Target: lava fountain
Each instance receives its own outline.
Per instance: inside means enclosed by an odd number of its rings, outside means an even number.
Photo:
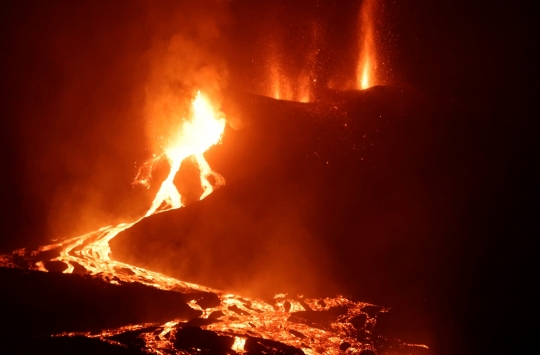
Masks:
[[[298,46],[299,46],[297,54],[301,60],[301,65],[295,64],[293,58],[279,45],[279,41],[272,40],[268,46],[268,58],[266,66],[266,75],[269,81],[261,94],[271,97],[275,99],[300,102],[305,103],[315,101],[315,91],[317,83],[320,49],[322,45],[322,32],[321,26],[317,21],[313,21],[302,30],[302,39]],[[285,43],[285,38],[280,41]]]
[[[148,274],[148,271],[115,261],[110,258],[110,251],[109,242],[119,233],[131,227],[144,218],[154,214],[182,207],[181,195],[173,182],[182,162],[187,158],[194,157],[200,172],[200,181],[203,192],[199,199],[204,199],[218,186],[224,185],[225,181],[223,177],[212,170],[203,155],[206,150],[220,141],[226,123],[205,96],[198,92],[192,103],[191,115],[176,134],[171,145],[165,149],[163,154],[144,164],[136,178],[136,182],[148,186],[148,176],[151,172],[151,168],[157,160],[164,158],[168,161],[170,168],[169,174],[163,182],[150,207],[144,216],[133,222],[104,227],[96,231],[55,244],[40,247],[36,253],[59,249],[59,256],[51,260],[65,263],[68,267],[62,272],[71,274],[74,270],[74,264],[78,264],[91,274],[103,273],[107,275],[116,275],[119,268],[128,268],[135,274],[145,278],[141,273]],[[39,260],[35,265],[36,270],[47,271],[43,263]],[[170,284],[170,280],[163,279],[160,287]],[[213,176],[214,185],[208,180]],[[149,279],[156,279],[155,275]]]
[[[359,27],[361,35],[359,45],[360,47],[356,75],[357,73],[356,88],[361,90],[366,89],[377,84],[376,81],[376,59],[377,55],[376,51],[374,22],[376,10],[377,0],[364,0],[360,10],[359,19]]]
[[[202,192],[198,200],[206,198],[216,188],[225,184],[224,178],[212,169],[203,155],[209,148],[220,142],[227,122],[204,94],[198,91],[191,105],[189,117],[176,117],[186,122],[173,135],[172,142],[163,149],[163,153],[146,162],[139,171],[134,183],[148,186],[153,168],[157,161],[166,160],[170,168],[147,212],[134,221],[104,227],[92,232],[39,248],[29,254],[23,249],[15,251],[12,256],[0,256],[0,266],[16,268],[23,264],[31,269],[48,272],[52,261],[63,265],[62,273],[73,273],[80,269],[85,273],[113,284],[138,283],[174,292],[189,293],[204,291],[213,293],[218,303],[211,305],[200,305],[194,298],[188,302],[189,307],[200,312],[200,317],[185,322],[181,319],[175,319],[163,324],[128,324],[117,328],[78,332],[67,332],[49,335],[56,337],[79,336],[98,339],[117,346],[116,335],[137,333],[133,347],[150,354],[199,354],[204,353],[317,355],[352,354],[371,354],[383,344],[401,353],[409,353],[409,349],[426,348],[423,344],[408,344],[381,336],[375,328],[378,315],[386,313],[388,309],[365,303],[352,301],[342,296],[332,298],[316,299],[278,294],[271,300],[249,299],[181,281],[159,273],[112,259],[109,242],[120,233],[128,229],[147,217],[163,212],[184,207],[181,194],[173,182],[184,160],[191,159],[198,168]],[[320,85],[319,62],[321,31],[317,25],[313,25],[303,69],[293,75],[279,58],[280,48],[270,45],[272,51],[268,67],[270,83],[267,87],[267,95],[281,100],[311,102],[317,99],[315,89]],[[356,89],[366,89],[376,84],[376,57],[374,23],[376,0],[364,0],[360,12],[359,21],[361,28],[360,52],[357,65]],[[223,347],[218,349],[215,344],[219,338]],[[19,264],[14,259],[23,260]]]

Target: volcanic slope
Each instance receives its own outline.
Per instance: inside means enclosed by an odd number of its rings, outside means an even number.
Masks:
[[[222,142],[207,153],[208,162],[228,181],[226,185],[204,200],[181,209],[150,216],[111,241],[112,258],[161,272],[185,280],[247,295],[267,297],[279,292],[320,296],[344,292],[386,303],[390,300],[381,298],[389,289],[384,287],[376,289],[375,284],[401,286],[413,277],[422,277],[418,270],[425,266],[425,248],[430,248],[429,240],[430,226],[441,212],[439,201],[441,186],[433,186],[445,172],[445,166],[436,160],[440,124],[423,104],[423,99],[414,91],[397,87],[375,87],[365,91],[327,92],[322,102],[306,104],[240,94],[231,95],[224,107],[228,117],[233,117],[239,130],[227,128]],[[180,169],[189,172],[188,161]]]

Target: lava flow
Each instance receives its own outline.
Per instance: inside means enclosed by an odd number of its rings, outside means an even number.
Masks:
[[[172,279],[127,264],[116,262],[110,258],[110,251],[109,242],[119,233],[131,227],[144,218],[160,212],[183,207],[180,194],[173,182],[183,160],[192,156],[199,168],[201,185],[203,190],[200,200],[208,196],[215,188],[224,184],[226,180],[211,169],[203,154],[208,148],[220,141],[226,123],[224,118],[220,117],[211,104],[199,91],[192,103],[192,117],[185,122],[170,147],[166,148],[164,154],[155,158],[146,164],[137,177],[136,182],[148,186],[148,178],[147,174],[151,173],[151,167],[156,160],[164,158],[170,163],[170,173],[163,182],[149,209],[144,216],[134,221],[111,226],[107,226],[95,231],[54,244],[41,247],[31,254],[35,257],[44,252],[58,250],[59,256],[50,260],[64,262],[68,267],[62,272],[71,274],[74,270],[74,265],[80,265],[89,273],[94,275],[99,273],[110,277],[119,276],[117,270],[122,269],[128,269],[136,276],[128,277],[125,281],[139,281],[161,287],[168,288],[178,286]],[[37,261],[32,268],[44,271],[48,271],[42,261]],[[215,182],[215,186],[208,180],[211,175]]]
[[[331,298],[315,299],[279,294],[272,300],[249,299],[183,281],[139,267],[113,260],[109,243],[116,236],[146,218],[162,212],[184,207],[182,197],[174,182],[183,160],[189,159],[198,166],[202,191],[198,200],[206,198],[216,188],[225,184],[225,179],[211,169],[204,156],[205,151],[220,141],[227,122],[213,106],[209,98],[198,92],[192,103],[190,117],[177,117],[185,121],[162,154],[144,164],[134,182],[148,187],[154,165],[158,160],[167,159],[170,170],[146,213],[135,221],[104,227],[98,230],[54,244],[40,247],[37,251],[27,252],[23,249],[17,250],[10,256],[0,256],[0,266],[36,270],[46,272],[59,269],[58,264],[63,265],[62,273],[84,273],[95,279],[121,287],[135,283],[171,292],[197,296],[186,296],[187,308],[199,315],[177,319],[173,316],[165,323],[124,324],[120,327],[106,327],[77,333],[69,328],[48,334],[58,338],[80,337],[95,338],[114,346],[129,347],[142,353],[161,354],[240,354],[294,355],[337,354],[345,353],[365,355],[390,350],[394,353],[409,353],[410,349],[425,345],[409,344],[380,335],[375,327],[379,315],[386,313],[387,309],[366,303],[357,302],[341,296]],[[265,87],[266,94],[280,100],[309,102],[317,99],[317,88],[323,84],[319,71],[322,30],[315,23],[307,36],[307,49],[302,61],[303,69],[294,71],[287,65],[280,47],[276,44],[271,45],[267,68],[270,80]],[[360,11],[361,39],[355,88],[366,89],[376,84],[376,55],[374,33],[374,19],[376,0],[364,0]],[[211,301],[204,301],[203,293],[207,294]]]
[[[129,324],[117,328],[79,332],[67,331],[48,334],[55,338],[68,338],[73,337],[96,338],[112,346],[127,347],[144,354],[269,354],[292,355],[339,354],[345,352],[352,354],[372,354],[383,346],[399,353],[407,353],[411,347],[424,347],[423,345],[407,344],[380,336],[375,328],[378,315],[388,310],[371,304],[352,301],[344,297],[314,299],[277,294],[272,301],[249,299],[178,280],[159,273],[110,259],[109,241],[118,234],[145,218],[161,212],[182,207],[182,198],[173,181],[184,159],[192,157],[199,167],[201,185],[203,189],[200,200],[209,195],[215,187],[224,184],[224,179],[210,168],[203,155],[208,148],[220,141],[226,122],[203,95],[198,93],[192,104],[192,116],[183,125],[172,145],[166,148],[162,157],[168,160],[171,168],[146,214],[136,221],[102,228],[96,231],[55,244],[41,247],[36,251],[27,254],[24,250],[15,251],[12,256],[0,256],[0,266],[47,271],[47,265],[52,261],[65,263],[67,267],[63,273],[73,273],[76,267],[83,268],[85,273],[96,279],[122,287],[131,283],[137,283],[171,292],[179,292],[185,295],[188,308],[199,315],[191,318],[173,319],[163,324],[157,323]],[[153,164],[152,160],[144,166],[136,180],[140,184],[148,184],[148,172]],[[58,255],[51,259],[51,253]]]

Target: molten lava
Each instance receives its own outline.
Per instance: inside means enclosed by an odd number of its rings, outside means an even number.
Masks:
[[[360,38],[360,50],[357,68],[357,76],[356,89],[366,89],[372,86],[376,85],[376,60],[377,55],[376,51],[375,34],[374,24],[376,7],[377,0],[364,0],[360,10],[359,22],[361,35]]]
[[[220,141],[226,123],[205,97],[199,92],[192,103],[191,116],[176,134],[172,145],[165,149],[164,156],[170,164],[170,173],[163,182],[150,207],[144,216],[133,222],[104,227],[96,231],[55,244],[41,247],[37,252],[41,252],[58,249],[60,255],[52,260],[64,262],[68,267],[63,273],[72,273],[74,269],[74,263],[80,265],[91,274],[105,273],[104,275],[114,276],[119,268],[129,269],[136,275],[146,278],[148,271],[111,260],[109,242],[119,233],[129,228],[144,218],[160,212],[183,207],[180,194],[173,182],[183,160],[192,156],[199,167],[201,185],[204,193],[200,196],[201,200],[209,195],[215,188],[224,184],[224,179],[210,168],[203,154],[208,148]],[[161,159],[161,155],[143,165],[137,177],[137,182],[148,186],[148,171],[156,160]],[[37,262],[34,268],[43,271],[47,271],[42,262]],[[172,279],[166,278],[161,281],[168,285]],[[215,179],[215,186],[207,179],[211,176]],[[155,279],[156,276],[151,273],[151,279]]]
[[[180,194],[173,182],[175,176],[178,171],[183,160],[193,155],[199,167],[201,183],[204,192],[200,198],[201,200],[210,194],[214,188],[208,180],[208,176],[213,176],[220,186],[224,183],[224,179],[210,168],[204,157],[203,153],[211,146],[217,143],[220,139],[225,127],[225,119],[219,116],[207,99],[203,98],[199,92],[192,105],[193,115],[193,119],[185,123],[175,137],[173,145],[165,149],[165,156],[170,165],[170,172],[168,176],[162,184],[153,202],[151,207],[145,215],[145,217],[149,216],[157,212],[161,207],[161,211],[183,207]]]
[[[192,156],[200,171],[200,182],[203,189],[200,200],[209,195],[215,187],[224,184],[224,179],[210,168],[203,155],[208,148],[220,141],[225,127],[225,121],[204,96],[198,93],[192,104],[191,115],[178,132],[172,144],[165,149],[163,154],[143,165],[135,182],[148,185],[148,174],[155,161],[162,158],[167,159],[171,168],[146,214],[136,221],[102,228],[96,231],[55,244],[41,247],[35,252],[27,253],[23,250],[16,250],[12,256],[0,256],[0,267],[21,267],[21,259],[34,270],[47,271],[47,262],[54,260],[67,264],[66,273],[72,273],[77,265],[88,273],[107,282],[118,285],[135,282],[169,291],[187,293],[201,291],[213,293],[218,302],[206,305],[198,303],[196,299],[185,303],[200,313],[200,317],[188,320],[173,319],[163,324],[130,324],[118,328],[79,332],[66,332],[52,336],[59,337],[80,336],[94,338],[118,346],[117,336],[124,335],[137,338],[130,346],[149,354],[162,354],[243,353],[307,355],[323,354],[327,355],[348,354],[372,353],[381,344],[389,345],[398,353],[409,353],[410,348],[426,347],[420,344],[407,344],[387,339],[377,334],[375,327],[378,314],[388,312],[384,308],[350,300],[344,297],[314,299],[278,294],[271,300],[248,299],[175,279],[159,273],[110,259],[109,241],[119,233],[129,228],[144,218],[160,212],[182,207],[181,196],[173,182],[175,176],[183,160]],[[47,251],[57,251],[58,256],[52,260]]]
[[[201,193],[198,200],[206,198],[216,188],[225,184],[225,178],[213,171],[203,155],[210,147],[220,142],[226,122],[207,97],[198,92],[192,103],[189,117],[176,117],[185,122],[173,136],[169,145],[163,148],[163,153],[142,165],[134,183],[148,187],[153,168],[158,160],[166,160],[170,168],[147,212],[137,220],[104,227],[98,230],[54,244],[40,247],[37,251],[28,253],[23,249],[15,251],[12,256],[0,256],[0,266],[9,267],[25,267],[47,273],[51,261],[65,263],[64,273],[72,273],[77,269],[112,284],[139,283],[167,291],[184,293],[211,292],[217,301],[211,304],[199,304],[195,299],[185,303],[201,315],[196,319],[173,319],[163,324],[127,324],[122,327],[81,332],[67,332],[51,335],[57,337],[83,336],[118,345],[117,336],[123,334],[137,337],[131,346],[147,354],[194,354],[211,353],[236,354],[249,353],[253,354],[328,355],[373,353],[379,346],[388,346],[397,353],[409,353],[411,348],[426,348],[421,344],[407,344],[379,335],[375,327],[378,315],[387,312],[385,308],[351,300],[341,296],[332,298],[314,299],[277,294],[272,300],[249,299],[181,281],[153,271],[113,260],[109,243],[114,237],[147,217],[163,212],[184,207],[182,196],[174,181],[183,161],[190,159],[199,169]],[[277,45],[272,45],[267,69],[270,81],[265,83],[266,94],[277,99],[304,102],[317,100],[319,74],[317,65],[320,51],[320,30],[314,24],[305,60],[303,69],[295,70],[287,66]],[[376,54],[374,32],[375,0],[364,0],[360,12],[361,38],[356,83],[356,89],[366,89],[376,84]]]

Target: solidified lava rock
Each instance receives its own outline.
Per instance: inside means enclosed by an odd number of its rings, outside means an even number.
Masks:
[[[187,320],[199,317],[201,312],[188,306],[185,295],[175,292],[169,292],[134,283],[119,285],[110,284],[96,277],[0,268],[0,312],[2,320],[0,327],[0,335],[7,337],[28,339],[40,335],[46,336],[63,332],[90,331],[136,324],[154,322],[165,322],[175,318]],[[198,295],[191,295],[186,298],[204,297],[205,293]]]
[[[274,341],[266,339],[256,338],[251,337],[246,340],[244,348],[247,355],[304,355],[304,352],[300,349],[287,345]]]
[[[378,314],[382,309],[382,307],[378,306],[369,305],[362,308],[362,311],[371,317],[376,317]]]
[[[355,328],[359,330],[363,328],[365,326],[367,319],[368,318],[366,314],[360,314],[350,319],[349,321]]]
[[[62,272],[67,269],[67,267],[66,263],[59,261],[44,261],[43,263],[46,269],[50,272]]]
[[[231,349],[234,343],[234,338],[229,336],[219,335],[212,331],[202,329],[198,327],[188,326],[180,326],[176,333],[174,343],[174,347],[179,350],[183,350],[187,352],[193,351],[199,353],[207,353],[215,355],[228,354],[235,354],[235,351]],[[247,337],[244,347],[245,354],[252,355],[302,355],[305,353],[300,349],[272,340],[253,337]]]
[[[234,338],[226,336],[219,336],[214,332],[195,327],[185,327],[178,330],[175,337],[174,345],[176,349],[188,351],[194,349],[198,349],[203,352],[217,355],[224,354],[230,354],[234,353],[231,349],[234,343]]]
[[[313,326],[320,327],[324,327],[329,326],[331,322],[335,321],[338,317],[347,313],[347,308],[342,306],[333,307],[328,310],[322,311],[301,311],[293,313],[288,319],[288,321],[297,323],[301,323]]]
[[[224,316],[224,313],[221,311],[215,311],[211,313],[208,317],[208,319],[218,319]]]
[[[239,315],[249,315],[249,313],[241,309],[236,305],[231,305],[233,306],[229,306],[228,309],[234,312]]]
[[[306,335],[298,331],[291,329],[289,329],[289,332],[295,336],[302,339],[306,339],[307,337]]]
[[[208,292],[199,292],[193,293],[184,294],[183,298],[187,301],[195,300],[198,305],[203,309],[212,308],[216,307],[220,305],[220,299],[216,294]]]
[[[283,306],[286,312],[289,312],[291,307],[291,303],[289,301],[285,301],[287,302],[284,302]]]
[[[98,339],[95,339],[79,336],[73,337],[47,338],[49,337],[33,339],[31,341],[11,342],[3,341],[0,345],[0,351],[2,354],[27,355],[46,355],[50,354],[59,355],[71,355],[75,354],[80,355],[143,355],[147,353],[142,350],[134,348],[126,348],[121,346],[109,344]]]
[[[144,328],[138,330],[128,331],[108,337],[108,339],[118,342],[125,345],[129,347],[143,349],[145,346],[145,341],[139,337],[141,334],[146,333],[153,332],[160,328],[157,327],[150,327]]]
[[[214,318],[213,319],[211,318],[206,319],[204,318],[196,318],[189,321],[184,325],[187,327],[200,327],[208,325],[219,322],[219,321]]]
[[[351,346],[351,344],[347,342],[342,342],[344,343],[340,344],[340,350],[345,351]]]

